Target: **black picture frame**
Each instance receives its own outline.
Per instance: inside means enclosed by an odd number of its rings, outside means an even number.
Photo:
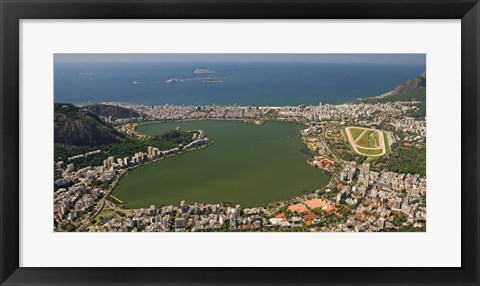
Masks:
[[[99,0],[95,1],[81,0],[0,0],[1,18],[1,87],[0,106],[1,110],[0,133],[0,200],[1,204],[0,223],[0,282],[4,285],[50,285],[83,284],[90,285],[123,284],[141,285],[150,284],[188,285],[229,284],[346,285],[479,285],[479,169],[479,86],[480,4],[475,0],[430,0],[410,1],[388,0],[342,0],[330,1],[312,0],[245,1],[191,0],[121,0],[117,1]],[[19,267],[19,155],[19,19],[154,19],[158,18],[205,19],[407,19],[461,19],[462,71],[461,88],[462,136],[461,212],[462,220],[461,257],[462,266],[458,268],[234,268],[29,268]],[[384,256],[385,252],[378,252],[379,257]]]

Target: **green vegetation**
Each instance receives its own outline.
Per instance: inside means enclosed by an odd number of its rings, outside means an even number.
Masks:
[[[358,150],[359,151],[364,154],[368,154],[370,156],[377,156],[381,154],[382,152],[382,150],[380,149],[371,149],[357,148]]]
[[[354,160],[358,163],[362,163],[364,159],[371,161],[380,158],[379,156],[383,153],[383,149],[367,149],[370,148],[379,148],[380,144],[380,134],[381,130],[371,130],[366,128],[358,127],[351,127],[347,130],[346,128],[342,129],[342,135],[345,139],[345,143],[349,148],[347,149],[352,151],[350,152],[344,152],[340,155],[342,159],[352,161]],[[352,135],[353,140],[356,141],[356,151],[351,145],[348,139],[347,132],[348,132]],[[387,147],[388,143],[385,132],[384,134],[383,132],[386,148],[385,152],[388,153],[389,148]],[[340,148],[346,151],[346,146],[344,148]],[[356,156],[355,154],[362,156],[360,157]]]
[[[352,128],[350,129],[349,129],[353,139],[356,140],[357,140],[360,135],[362,134],[365,129],[361,128]]]
[[[110,116],[114,118],[114,119],[123,118],[127,118],[140,117],[140,114],[130,109],[118,106],[101,104],[93,104],[95,105],[90,105],[85,107],[86,110],[91,112],[99,116],[110,117]]]
[[[369,98],[360,100],[359,102],[364,103],[372,104],[399,101],[405,102],[406,101],[419,101],[419,104],[417,104],[418,109],[410,111],[406,115],[417,118],[424,118],[426,115],[426,87],[418,87],[410,91],[395,95],[387,96],[380,98]]]
[[[291,227],[278,227],[266,228],[262,229],[262,231],[267,232],[308,232],[309,230],[307,226],[301,225],[303,226]]]
[[[387,96],[381,98],[373,97],[360,100],[361,103],[367,103],[371,104],[382,103],[398,101],[421,101],[425,102],[426,100],[426,88],[424,87],[419,87],[407,92],[395,95]]]
[[[56,103],[54,106],[54,141],[55,143],[79,146],[93,146],[107,144],[117,143],[121,141],[126,137],[121,133],[100,119],[97,115],[71,104]]]
[[[54,105],[54,113],[64,115],[66,118],[71,119],[80,119],[84,118],[84,113],[79,113],[79,108],[72,104],[62,103],[57,103],[55,104]]]
[[[400,232],[426,232],[426,225],[422,225],[421,227],[405,226],[403,226],[397,230],[395,231]]]
[[[384,230],[387,232],[426,232],[426,225],[422,225],[421,227],[414,227],[413,225],[405,226],[403,224],[406,220],[405,216],[403,215],[399,215],[395,217],[393,222],[398,228],[399,229],[393,228]]]
[[[73,146],[61,144],[55,144],[54,149],[55,159],[67,162],[67,158],[76,155],[100,149],[99,150],[103,151],[92,156],[76,159],[70,162],[75,164],[77,169],[88,166],[97,166],[102,165],[104,159],[110,156],[117,158],[132,157],[134,153],[142,151],[146,152],[149,146],[157,147],[161,150],[165,150],[174,148],[180,145],[186,145],[192,141],[193,131],[169,130],[160,135],[152,136],[141,138],[128,138],[116,144],[109,144],[91,147],[79,146]]]
[[[66,232],[74,232],[76,229],[74,225],[72,224],[68,224],[67,226],[63,228]]]
[[[101,225],[104,224],[111,219],[117,217],[118,215],[118,214],[115,210],[109,209],[104,209],[96,216],[97,219],[97,223]]]
[[[326,139],[329,145],[332,149],[340,150],[343,152],[336,152],[337,155],[344,160],[349,161],[358,161],[362,157],[354,151],[348,140],[348,139],[345,128],[339,128],[340,132],[342,136],[343,140],[335,141]]]
[[[420,174],[422,176],[426,176],[426,148],[422,148],[420,149],[412,147],[400,147],[397,151],[391,158],[390,162],[388,165],[389,172],[390,171],[402,173]]]
[[[402,214],[398,214],[400,215],[396,215],[393,219],[393,224],[397,226],[400,226],[407,221],[407,218]]]
[[[379,146],[379,139],[378,132],[376,131],[370,130],[366,130],[361,137],[356,142],[357,145],[360,146],[370,148],[374,148]]]

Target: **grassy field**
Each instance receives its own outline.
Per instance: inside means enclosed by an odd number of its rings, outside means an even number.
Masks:
[[[377,131],[367,130],[361,137],[357,142],[356,140],[356,144],[361,147],[372,148],[379,147],[379,138],[378,133]]]
[[[357,140],[357,138],[361,135],[364,130],[363,128],[351,128],[350,131],[351,134],[353,139],[356,140]]]
[[[117,214],[114,210],[110,209],[103,209],[95,218],[97,223],[101,225],[103,224],[110,219],[117,216]]]
[[[379,155],[383,152],[382,151],[381,149],[370,149],[358,148],[358,150],[364,154],[367,154],[373,156]]]
[[[374,158],[382,155],[389,152],[389,149],[387,135],[386,133],[380,130],[358,127],[348,127],[342,130],[342,134],[345,138],[354,152],[360,155],[369,157]],[[385,151],[380,147],[385,144]],[[380,140],[384,140],[384,142],[380,142]]]

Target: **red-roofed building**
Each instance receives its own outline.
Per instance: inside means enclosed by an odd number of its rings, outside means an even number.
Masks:
[[[280,213],[278,214],[274,217],[282,219],[284,221],[286,221],[287,220],[284,214],[285,213]]]
[[[306,221],[310,221],[316,218],[316,215],[311,212],[309,212],[303,216],[303,219]]]
[[[328,202],[323,199],[313,199],[305,201],[305,205],[306,204],[308,208],[313,209],[319,208],[324,209],[328,207]]]
[[[308,210],[305,206],[305,205],[298,203],[299,204],[292,205],[288,207],[288,210],[292,212],[303,213],[307,212]]]

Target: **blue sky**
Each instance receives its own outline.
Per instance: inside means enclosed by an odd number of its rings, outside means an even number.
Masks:
[[[74,54],[54,54],[54,63],[83,62],[173,62],[306,62],[329,63],[361,63],[384,64],[401,64],[426,65],[426,54]]]

